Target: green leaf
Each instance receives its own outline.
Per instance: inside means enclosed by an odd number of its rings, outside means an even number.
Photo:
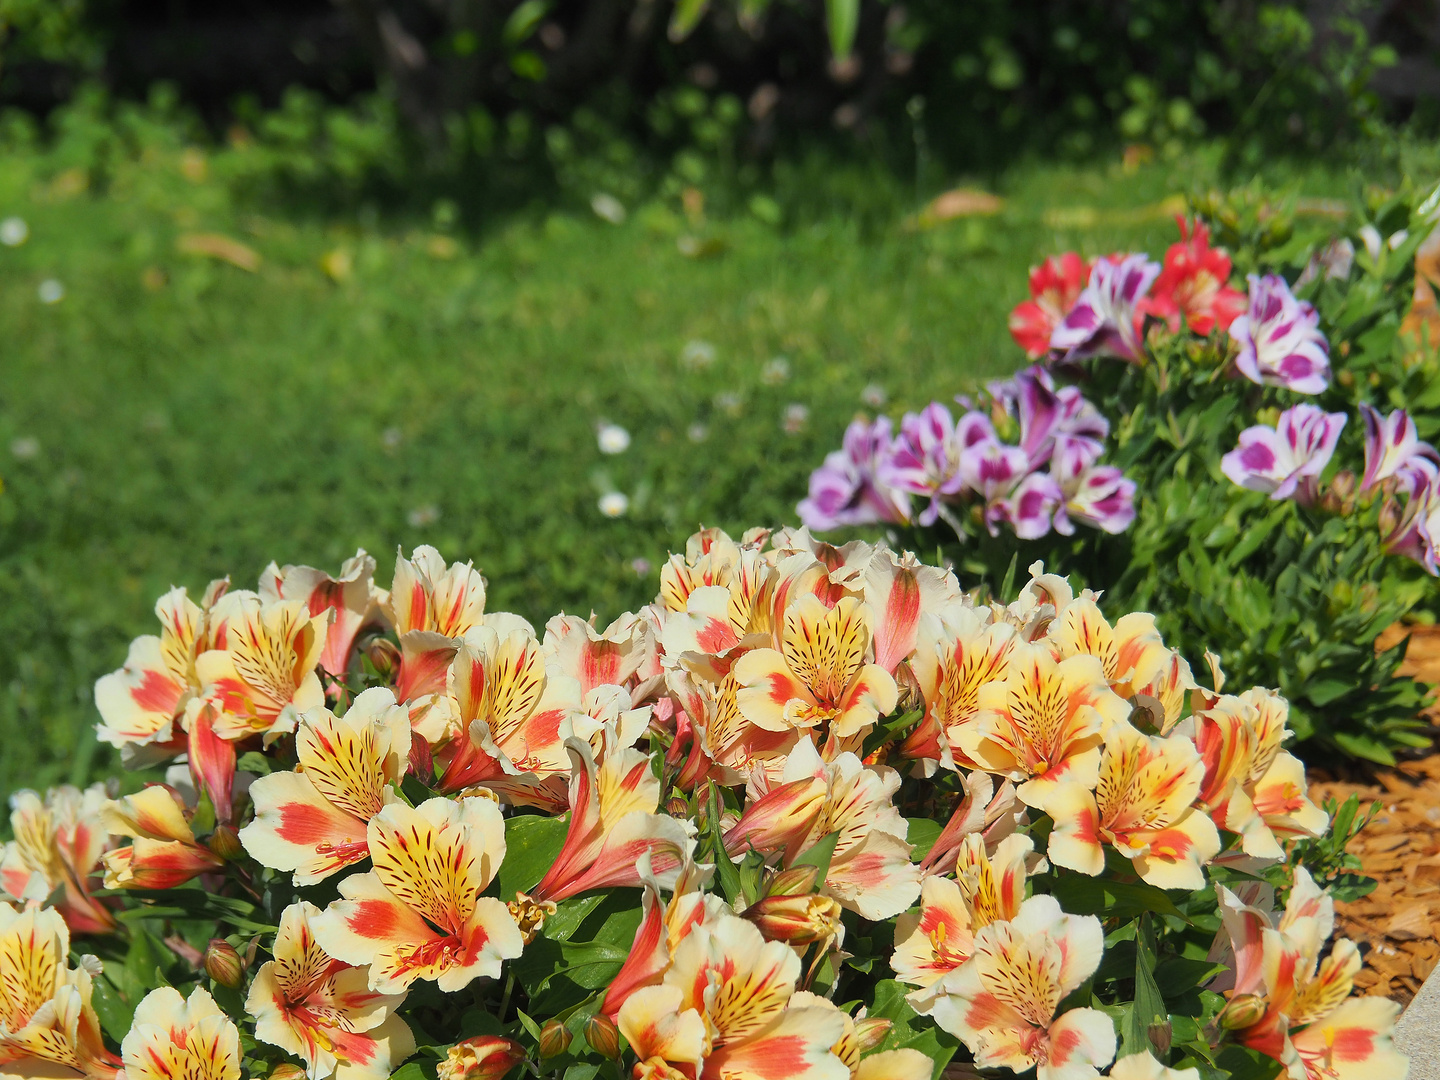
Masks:
[[[1149,1032],[1152,1025],[1168,1021],[1168,1012],[1155,978],[1155,951],[1153,926],[1148,915],[1141,915],[1136,942],[1135,983],[1135,1002],[1123,1030],[1124,1051],[1128,1054],[1154,1050]]]
[[[1073,914],[1093,914],[1122,921],[1127,921],[1147,912],[1186,918],[1164,891],[1142,882],[1119,882],[1098,878],[1067,874],[1057,880],[1052,891],[1066,912]]]
[[[127,1002],[106,978],[93,979],[92,1004],[103,1029],[118,1044],[130,1030],[137,1002]]]
[[[826,0],[826,18],[832,56],[837,60],[849,59],[858,28],[860,0]]]
[[[737,867],[725,850],[721,825],[723,808],[720,799],[718,786],[712,784],[710,791],[708,830],[710,834],[710,846],[721,891],[732,906],[741,902],[743,894],[743,884]]]
[[[251,750],[240,756],[236,763],[237,770],[247,772],[257,776],[268,775],[272,770],[271,762],[269,758],[258,751]]]
[[[817,868],[817,881],[822,882],[826,880],[834,850],[839,837],[839,832],[827,833],[809,849],[793,861],[792,866],[813,866]]]
[[[678,42],[684,40],[695,28],[704,14],[708,5],[708,0],[677,0],[668,29],[668,35],[671,41]]]
[[[911,855],[912,861],[921,862],[928,856],[943,828],[941,824],[930,818],[907,818],[908,825],[906,838],[913,848]]]
[[[514,48],[530,37],[551,6],[548,0],[522,0],[507,19],[502,31],[502,39],[507,47]]]
[[[506,819],[506,853],[498,874],[499,891],[502,897],[510,897],[519,892],[527,892],[537,884],[556,861],[563,846],[568,827],[568,820],[537,815],[524,815]]]

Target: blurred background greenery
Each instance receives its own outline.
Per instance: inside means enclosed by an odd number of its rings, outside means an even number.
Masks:
[[[1053,250],[1163,249],[1186,194],[1254,179],[1303,195],[1318,213],[1360,185],[1435,180],[1435,14],[1423,4],[797,2],[625,0],[197,4],[108,0],[0,0],[0,219],[0,274],[0,737],[0,791],[98,775],[111,764],[90,736],[93,679],[119,665],[161,591],[227,574],[248,588],[269,559],[331,567],[363,545],[388,569],[396,546],[434,542],[448,558],[472,558],[490,579],[490,605],[541,621],[560,608],[608,618],[653,596],[660,561],[699,525],[788,524],[809,473],[858,409],[899,411],[962,391],[1023,361],[1004,325],[1031,265]],[[609,421],[633,436],[624,453],[601,454],[595,432]],[[625,513],[607,518],[598,503],[612,491],[626,495]]]

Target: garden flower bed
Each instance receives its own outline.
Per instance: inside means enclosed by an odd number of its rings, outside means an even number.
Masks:
[[[149,784],[20,796],[0,870],[0,953],[8,1011],[0,1059],[22,1068],[111,1080],[172,1075],[498,1080],[521,1070],[572,1080],[629,1073],[636,1080],[927,1080],[945,1068],[1050,1080],[1164,1080],[1405,1075],[1389,1036],[1400,1007],[1380,997],[1351,997],[1362,959],[1353,941],[1331,938],[1335,899],[1364,893],[1345,850],[1357,823],[1357,799],[1326,811],[1308,797],[1302,765],[1287,751],[1289,704],[1271,690],[1230,686],[1213,655],[1197,675],[1143,611],[1108,621],[1092,595],[1034,564],[1024,585],[1001,599],[965,591],[953,573],[863,542],[836,548],[799,531],[751,530],[739,541],[708,529],[666,563],[656,601],[605,626],[560,613],[539,633],[519,616],[487,610],[484,578],[427,547],[397,558],[388,588],[364,551],[331,573],[270,563],[253,592],[220,579],[195,598],[176,588],[158,600],[159,634],[135,638],[124,666],[97,683],[98,731]]]

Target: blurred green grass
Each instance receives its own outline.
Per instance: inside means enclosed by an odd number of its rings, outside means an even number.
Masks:
[[[155,151],[114,167],[105,192],[84,192],[40,152],[0,160],[0,212],[29,222],[29,242],[0,253],[0,689],[0,790],[101,776],[112,762],[91,737],[93,679],[122,664],[129,638],[154,631],[153,600],[173,583],[198,588],[224,574],[248,588],[269,559],[334,568],[359,545],[376,554],[386,583],[396,547],[432,542],[450,559],[473,559],[490,580],[489,608],[515,610],[539,624],[559,609],[607,618],[654,595],[660,560],[701,523],[731,528],[791,522],[809,472],[838,441],[869,383],[885,388],[893,413],[951,395],[1021,362],[1004,326],[1009,308],[1025,295],[1026,268],[1053,250],[1163,249],[1175,229],[1157,203],[1206,179],[1196,160],[1139,169],[1030,166],[1002,178],[1003,212],[916,231],[899,205],[889,227],[863,232],[840,210],[787,230],[747,217],[694,225],[675,207],[649,205],[616,227],[582,209],[517,219],[481,238],[445,237],[406,224],[323,221],[253,212],[182,154]],[[177,251],[177,239],[194,232],[227,234],[264,256],[256,273]],[[599,454],[594,431],[603,419],[628,428],[634,444],[614,458]],[[611,521],[596,506],[611,487],[630,496],[629,514]],[[687,342],[713,345],[708,367],[682,363]],[[704,258],[685,258],[679,240],[689,234],[718,250]],[[37,289],[48,278],[63,283],[64,299],[42,304]],[[781,418],[796,404],[809,411],[798,431],[786,431]],[[321,268],[326,255],[351,267],[337,282]],[[1323,176],[1306,193],[1328,194]]]

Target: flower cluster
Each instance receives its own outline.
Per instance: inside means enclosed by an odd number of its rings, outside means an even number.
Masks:
[[[819,544],[805,531],[704,531],[665,564],[656,601],[605,626],[561,613],[539,633],[520,616],[486,610],[484,578],[426,547],[399,558],[388,590],[374,583],[375,562],[361,551],[335,576],[305,567],[268,567],[255,593],[213,585],[198,605],[177,589],[160,601],[161,635],[136,640],[125,667],[99,682],[100,735],[139,768],[168,764],[163,778],[119,799],[102,788],[17,795],[0,905],[1,1063],[23,1075],[238,1080],[243,1075],[382,1080],[420,1052],[445,1080],[499,1079],[524,1066],[538,1075],[592,1075],[607,1059],[639,1080],[928,1080],[957,1052],[984,1069],[1037,1072],[1039,1080],[1182,1078],[1227,1040],[1274,1057],[1297,1079],[1404,1073],[1388,1041],[1394,1006],[1346,1000],[1358,958],[1346,942],[1322,959],[1330,902],[1305,872],[1286,867],[1292,842],[1325,835],[1330,819],[1307,798],[1302,766],[1284,748],[1288,705],[1272,691],[1203,689],[1143,612],[1107,622],[1093,597],[1039,567],[1009,605],[963,592],[953,574],[880,546]],[[1212,954],[1227,972],[1211,987],[1229,997],[1217,1025],[1176,1024],[1174,1041],[1117,1034],[1134,975],[1103,968],[1108,941],[1158,940],[1163,956]],[[1095,878],[1141,902],[1128,912],[1083,901]],[[91,934],[97,953],[69,968],[70,934]],[[1052,424],[1053,454],[1089,433]],[[1272,881],[1290,888],[1284,915],[1269,914]],[[1166,1004],[1178,1019],[1196,987],[1180,985]],[[1195,934],[1224,923],[1215,943]]]
[[[953,508],[995,536],[1003,523],[1022,539],[1034,539],[1052,531],[1073,534],[1076,522],[1112,533],[1124,531],[1133,519],[1134,486],[1116,467],[1098,464],[1110,425],[1074,386],[1057,386],[1047,369],[1035,365],[1006,380],[989,383],[980,402],[956,398],[967,409],[957,421],[945,403],[933,402],[919,413],[906,413],[896,433],[888,417],[853,421],[846,431],[842,450],[831,453],[811,477],[809,495],[796,509],[805,526],[821,531],[858,524],[915,522],[929,526],[942,516],[962,536],[967,526]]]

